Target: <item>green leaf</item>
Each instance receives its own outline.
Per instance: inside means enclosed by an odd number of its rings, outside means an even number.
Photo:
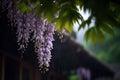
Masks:
[[[92,16],[91,16],[86,20],[85,21],[83,20],[78,29],[78,31],[82,28],[84,28],[87,24],[89,26],[91,22]]]
[[[90,29],[89,28],[85,34],[84,39],[85,37],[86,42],[89,40],[90,36],[91,28]]]
[[[99,29],[97,29],[97,37],[99,42],[103,43],[104,41],[104,36],[103,32]]]
[[[66,30],[71,33],[73,28],[72,27],[71,23],[67,22],[66,21],[65,28]]]
[[[44,18],[51,22],[53,22],[55,19],[55,14],[56,14],[58,10],[58,7],[55,2],[54,4],[52,0],[48,1],[49,0],[44,0],[42,1],[41,2],[42,6],[41,4],[40,9],[42,13]]]
[[[114,35],[114,31],[113,30],[109,25],[110,24],[103,24],[105,25],[101,26],[102,31],[103,31],[111,35]]]
[[[37,5],[35,9],[35,13],[36,17],[40,16],[41,10],[40,9],[40,5]]]
[[[58,20],[55,25],[55,30],[60,30],[60,26],[61,24]]]
[[[82,28],[84,28],[86,24],[86,21],[83,21],[80,26],[79,25],[78,31]]]
[[[114,18],[111,16],[107,16],[110,18],[107,19],[107,23],[113,27],[120,29],[120,22],[119,22]]]
[[[101,30],[100,29],[100,28],[93,27],[89,29],[88,29],[86,33],[85,34],[85,39],[86,41],[91,40],[95,45],[98,40],[101,44],[102,43],[104,42],[104,36]]]
[[[62,31],[63,30],[65,26],[65,22],[62,22],[61,19],[57,19],[56,21],[55,30]],[[64,21],[64,20],[63,19],[63,21]]]
[[[30,7],[23,2],[19,3],[18,1],[17,6],[20,10],[22,14],[26,12],[30,12],[31,11]]]
[[[70,74],[69,80],[79,80],[79,77],[75,74],[71,75]]]
[[[97,35],[96,28],[94,27],[92,27],[90,32],[90,36],[93,43],[96,44],[97,40]]]
[[[89,26],[93,17],[92,15],[90,16],[89,17],[86,21],[86,25],[87,23],[88,25]]]

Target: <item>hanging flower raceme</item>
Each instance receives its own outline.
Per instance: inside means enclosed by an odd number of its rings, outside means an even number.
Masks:
[[[17,30],[17,41],[20,47],[18,48],[24,52],[24,51],[27,47],[30,39],[31,37],[35,44],[35,52],[37,53],[39,66],[41,68],[45,67],[49,67],[49,63],[51,58],[51,50],[53,47],[52,41],[55,39],[53,39],[54,29],[54,25],[53,23],[49,23],[48,21],[43,19],[41,15],[37,17],[36,18],[35,13],[31,12],[29,13],[25,12],[21,14],[21,13],[20,9],[15,6],[14,5],[12,1],[13,0],[5,0],[5,3],[4,0],[1,2],[4,2],[2,6],[2,8],[7,8],[8,12],[8,17],[13,25],[16,26]],[[29,7],[31,8],[30,9],[32,10],[36,7],[33,5]],[[29,36],[31,35],[32,37]]]
[[[54,28],[54,24],[51,24],[47,22],[49,21],[45,20],[43,24],[44,25],[38,26],[42,29],[38,29],[41,31],[37,31],[40,33],[35,36],[37,36],[35,40],[35,44],[37,44],[35,46],[37,50],[36,51],[38,54],[38,59],[40,64],[39,67],[44,66],[45,67],[49,67],[49,63],[51,58],[51,51],[50,51],[53,47],[52,41],[55,40],[53,38]]]

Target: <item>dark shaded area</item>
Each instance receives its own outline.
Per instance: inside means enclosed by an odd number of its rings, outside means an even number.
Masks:
[[[30,79],[29,75],[29,71],[26,69],[24,67],[22,73],[23,71],[23,79],[21,80],[30,80],[29,77]]]
[[[19,63],[17,61],[7,58],[5,62],[5,80],[17,80],[19,76],[18,77],[19,73]]]
[[[34,63],[38,61],[36,59],[37,55],[36,57],[34,50],[34,46],[32,42],[29,43],[28,47],[24,53],[26,54],[23,54],[19,51],[18,50],[19,47],[17,43],[16,32],[15,30],[17,29],[15,27],[11,27],[10,25],[10,21],[9,23],[7,16],[6,18],[6,12],[2,12],[0,15],[0,38],[1,36],[0,41],[0,50],[7,52],[10,54],[14,55],[20,58],[22,58],[28,62],[33,64],[36,65],[38,65]]]
[[[53,37],[55,37],[55,41],[53,42],[54,46],[54,50],[53,48],[52,53],[53,56],[50,65],[51,65],[49,70],[50,71],[45,74],[43,74],[43,80],[47,78],[49,78],[51,80],[67,80],[67,76],[68,76],[70,71],[73,70],[74,70],[80,67],[84,67],[90,69],[92,77],[91,80],[93,80],[98,77],[113,77],[114,75],[113,71],[111,70],[95,58],[88,53],[87,51],[82,48],[82,46],[76,43],[69,38],[71,37],[65,36],[62,40],[62,44],[61,41],[57,35],[57,34]],[[0,37],[1,35],[0,42],[0,50],[3,51],[8,52],[8,53],[17,57],[21,57],[22,55],[17,49],[18,49],[16,37],[15,30],[14,28],[8,25],[9,23],[5,13],[4,13],[0,15]],[[37,65],[36,53],[35,55],[34,50],[33,44],[34,43],[30,42],[28,49],[27,48],[24,54],[23,54],[23,58],[20,58],[32,64],[37,67],[38,63]],[[6,67],[8,70],[9,72],[9,68]],[[12,68],[15,66],[11,66]],[[9,64],[6,65],[9,66]]]
[[[0,80],[2,77],[2,57],[0,53]]]
[[[107,0],[109,1],[117,4],[120,5],[120,0]]]
[[[69,37],[65,36],[64,38],[66,41],[62,43],[61,44],[61,40],[56,36],[55,37],[56,41],[54,43],[54,50],[52,51],[53,53],[53,58],[51,64],[52,69],[50,69],[56,71],[56,73],[58,73],[59,75],[59,73],[63,74],[68,72],[68,75],[71,70],[75,70],[80,67],[82,67],[90,69],[91,73],[92,80],[95,78],[100,77],[113,77],[113,72],[106,66],[101,62],[91,55],[85,50],[83,49],[81,45],[78,44],[73,41],[71,41]]]
[[[18,52],[17,48],[18,50],[17,42],[14,42],[17,40],[15,36],[16,36],[16,31],[15,33],[14,27],[11,27],[9,22],[8,21],[7,17],[6,16],[6,12],[0,12],[0,49],[3,49],[1,50],[6,51],[12,53],[19,53]],[[19,56],[18,54],[16,55]]]

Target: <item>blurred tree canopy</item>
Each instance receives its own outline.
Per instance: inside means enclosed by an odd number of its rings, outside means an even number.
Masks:
[[[30,12],[29,5],[31,3],[35,5],[35,7],[34,11],[37,17],[38,16],[41,14],[42,14],[44,18],[49,20],[51,22],[55,22],[56,26],[55,27],[56,30],[62,31],[64,29],[69,32],[72,32],[74,23],[78,23],[79,25],[79,30],[87,25],[89,26],[87,31],[85,35],[85,38],[87,41],[91,39],[95,44],[97,40],[98,41],[103,42],[105,37],[104,34],[104,33],[108,33],[109,34],[114,35],[114,31],[113,28],[120,28],[120,1],[118,0],[23,0],[17,1],[19,0],[14,0],[15,4],[21,9],[22,13],[26,12]],[[79,14],[79,9],[83,9],[85,13],[85,11],[89,11],[91,15],[89,16],[87,20],[84,20],[81,14],[80,12]],[[92,20],[95,20],[95,25],[90,27],[90,24]]]
[[[115,35],[111,37],[110,35],[106,34],[105,33],[106,40],[105,38],[105,43],[104,44],[96,43],[96,45],[93,45],[93,44],[89,42],[89,43],[86,47],[94,53],[95,53],[96,56],[100,59],[106,62],[111,63],[120,63],[120,45],[119,47],[120,43],[120,30],[114,29],[115,33]]]

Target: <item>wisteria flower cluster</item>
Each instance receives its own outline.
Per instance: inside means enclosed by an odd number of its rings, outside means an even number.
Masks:
[[[17,41],[20,47],[18,48],[24,52],[24,51],[27,47],[30,39],[31,38],[33,42],[34,40],[35,46],[35,52],[37,53],[38,57],[39,66],[40,68],[45,67],[49,67],[49,63],[51,58],[51,50],[53,47],[52,41],[54,40],[53,36],[54,32],[54,25],[53,23],[49,23],[47,20],[43,19],[41,15],[37,17],[36,18],[35,13],[31,12],[30,13],[24,12],[22,15],[20,9],[15,6],[14,5],[12,1],[13,0],[2,0],[2,8],[4,8],[8,10],[8,18],[10,19],[11,23],[17,27]],[[30,9],[32,10],[36,7],[34,5],[30,5]]]
[[[77,74],[80,79],[81,80],[81,78],[85,78],[87,80],[91,80],[91,71],[90,70],[83,67],[81,67],[77,69]]]

